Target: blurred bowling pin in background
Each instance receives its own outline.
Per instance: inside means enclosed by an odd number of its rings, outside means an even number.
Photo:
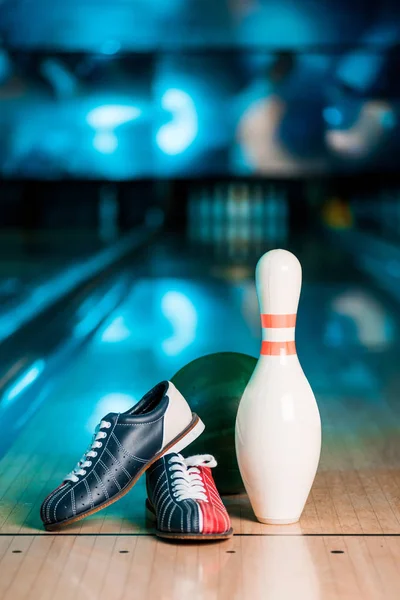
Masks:
[[[236,452],[243,481],[257,519],[261,522],[272,524],[287,524],[297,522],[301,515],[315,476],[319,460],[321,444],[321,428],[320,417],[315,397],[298,360],[295,345],[295,322],[301,287],[301,265],[293,254],[284,250],[273,250],[261,256],[256,269],[256,283],[260,309],[263,335],[261,354],[253,374],[244,392],[239,406],[236,423]]]
[[[209,187],[203,187],[200,191],[200,195],[198,200],[199,204],[199,212],[200,234],[200,241],[207,243],[212,242],[212,236],[213,232],[212,227],[212,216],[213,200],[210,191]]]

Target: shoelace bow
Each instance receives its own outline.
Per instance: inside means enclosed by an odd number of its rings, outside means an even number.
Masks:
[[[85,468],[92,466],[92,461],[86,459],[90,458],[94,458],[98,455],[96,450],[102,447],[102,442],[98,441],[107,437],[107,433],[100,429],[107,429],[111,427],[111,423],[107,421],[102,420],[98,426],[97,426],[91,442],[87,450],[84,454],[71,473],[66,476],[64,480],[67,481],[71,481],[75,483],[79,481],[79,476],[85,476],[86,472]]]
[[[187,499],[200,500],[208,502],[208,498],[199,467],[205,467],[212,468],[218,465],[213,456],[208,454],[202,455],[197,455],[186,458],[179,454],[170,458],[168,462],[170,466],[169,468],[173,473],[172,478],[172,483],[173,495],[178,502]]]

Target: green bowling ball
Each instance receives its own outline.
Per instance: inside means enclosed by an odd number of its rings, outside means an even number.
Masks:
[[[203,356],[189,363],[173,376],[172,381],[187,400],[193,411],[200,416],[206,427],[204,433],[187,448],[186,453],[195,454],[209,453],[215,456],[218,466],[213,472],[217,487],[222,494],[229,494],[242,493],[244,489],[237,462],[235,448],[235,423],[238,406],[244,390],[257,363],[257,359],[248,355],[232,352],[222,352]]]

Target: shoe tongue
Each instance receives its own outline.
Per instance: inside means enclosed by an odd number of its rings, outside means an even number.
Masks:
[[[168,462],[172,459],[170,458],[176,458],[179,460],[177,461],[173,461],[173,463],[171,463],[176,465],[180,463],[184,463],[184,458],[181,454],[174,452],[169,452],[171,453],[167,453],[164,455],[167,462]]]
[[[103,417],[102,417],[101,421],[108,421],[114,423],[117,419],[119,415],[119,413],[108,413],[108,414]]]
[[[200,455],[196,455],[190,456],[185,459],[186,465],[189,467],[193,466],[198,468],[203,467],[213,468],[217,466],[217,462],[213,456],[208,454],[204,454]]]
[[[171,459],[169,458],[174,457],[183,458],[182,455],[179,454],[175,452],[167,452],[165,455],[166,458]]]

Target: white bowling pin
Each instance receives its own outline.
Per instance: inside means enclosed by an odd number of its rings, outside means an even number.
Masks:
[[[239,406],[236,423],[236,451],[241,474],[256,517],[261,523],[284,524],[298,522],[302,512],[314,479],[319,460],[321,444],[321,428],[320,417],[315,397],[298,360],[295,345],[295,322],[301,287],[301,266],[297,258],[290,252],[278,249],[264,254],[258,262],[256,270],[256,282],[263,330],[261,354],[253,374],[244,392]]]
[[[264,221],[264,202],[262,192],[262,187],[258,185],[254,187],[252,198],[252,229],[253,233],[252,236],[253,240],[256,244],[261,243],[263,239]]]

